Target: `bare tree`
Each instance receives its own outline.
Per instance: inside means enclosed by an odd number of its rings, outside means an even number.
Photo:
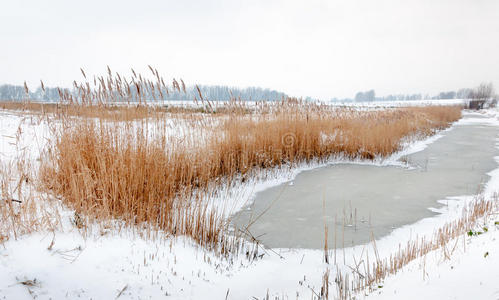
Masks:
[[[487,100],[491,99],[494,94],[494,88],[492,83],[481,83],[479,86],[472,90],[470,94],[470,98],[473,100]]]
[[[494,87],[492,83],[481,83],[478,87],[474,88],[469,94],[470,101],[469,106],[470,109],[482,109],[487,104],[490,106],[495,104],[494,97]]]

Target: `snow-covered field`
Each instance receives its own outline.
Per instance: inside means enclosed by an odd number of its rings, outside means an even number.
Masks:
[[[185,238],[169,238],[159,234],[152,237],[142,237],[140,229],[129,229],[118,232],[111,226],[107,228],[100,225],[92,226],[88,233],[82,233],[72,223],[73,213],[57,204],[61,218],[61,227],[54,231],[44,231],[11,239],[0,245],[0,299],[163,299],[263,299],[268,295],[282,299],[310,299],[319,296],[324,272],[330,270],[330,298],[334,298],[334,275],[337,270],[348,271],[364,251],[373,252],[372,245],[364,245],[337,251],[337,265],[324,263],[324,251],[297,249],[259,249],[256,259],[249,259],[243,254],[227,258],[218,257]],[[390,276],[371,293],[357,295],[358,298],[369,297],[387,299],[499,299],[499,224],[499,215],[490,215],[476,230],[480,235],[462,236],[448,244],[450,255],[444,254],[442,249],[435,250],[409,264],[395,275]],[[7,163],[18,155],[20,150],[27,152],[29,158],[35,162],[44,146],[49,130],[44,123],[19,114],[0,112],[0,161]],[[452,220],[459,218],[464,206],[473,199],[473,195],[464,195],[448,201],[442,200],[446,205],[437,211],[441,214],[395,230],[389,235],[376,242],[380,257],[387,257],[417,234],[431,236],[437,228]],[[301,171],[322,165],[310,164],[288,171],[277,171],[265,180],[256,180],[234,190],[230,188],[224,195],[232,213],[252,200],[256,192],[270,186],[291,180]],[[426,140],[407,144],[405,150],[375,164],[397,164],[396,160],[403,155],[424,149],[426,145],[438,139],[438,135]],[[482,114],[485,118],[469,118],[453,124],[458,127],[466,122],[485,123],[499,127],[498,112],[490,110]],[[484,194],[490,200],[499,189],[499,168],[492,172]],[[355,163],[370,163],[365,160]]]
[[[350,102],[332,101],[327,104],[334,106],[355,107],[375,108],[398,107],[420,106],[435,105],[443,105],[441,106],[450,105],[462,105],[466,104],[470,101],[466,99],[430,99],[424,100],[407,100],[385,101],[356,102]]]

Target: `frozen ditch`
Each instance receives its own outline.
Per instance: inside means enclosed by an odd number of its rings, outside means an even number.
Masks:
[[[238,228],[243,228],[250,224],[249,231],[267,246],[274,248],[300,248],[319,249],[324,247],[325,223],[328,228],[328,239],[329,247],[347,247],[364,244],[371,240],[371,232],[378,239],[389,234],[394,229],[434,215],[429,208],[443,206],[436,201],[457,196],[477,194],[482,185],[489,180],[488,173],[497,167],[494,157],[499,155],[499,151],[495,146],[499,128],[483,122],[475,115],[467,115],[452,130],[444,132],[442,137],[421,151],[400,158],[409,167],[363,165],[346,163],[333,165],[302,172],[292,181],[259,192],[251,205],[237,214],[234,219],[234,223]]]

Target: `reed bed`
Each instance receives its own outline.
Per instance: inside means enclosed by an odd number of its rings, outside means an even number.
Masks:
[[[227,222],[220,211],[209,207],[205,199],[215,194],[220,186],[238,184],[270,168],[289,167],[295,164],[315,160],[325,160],[335,156],[342,156],[353,159],[373,159],[387,156],[400,149],[400,141],[408,136],[425,136],[445,127],[460,117],[460,107],[441,107],[415,108],[373,112],[362,112],[338,110],[320,106],[292,102],[275,105],[262,111],[249,113],[201,114],[183,114],[162,118],[131,119],[118,124],[101,119],[75,118],[64,118],[63,124],[54,133],[54,138],[40,169],[45,189],[60,197],[80,214],[102,219],[117,218],[128,224],[146,224],[174,235],[187,235],[203,245],[210,247],[218,244],[224,238]]]

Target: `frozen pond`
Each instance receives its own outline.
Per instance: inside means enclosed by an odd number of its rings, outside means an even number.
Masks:
[[[435,214],[427,208],[442,206],[436,201],[455,196],[476,194],[480,187],[489,177],[487,173],[498,167],[493,157],[499,155],[495,145],[499,131],[498,127],[474,122],[465,122],[444,133],[443,137],[431,144],[424,150],[401,158],[413,168],[390,166],[384,167],[369,165],[343,164],[333,165],[300,173],[291,184],[289,182],[263,191],[257,194],[254,203],[237,214],[234,219],[234,223],[239,229],[251,224],[248,230],[268,247],[287,248],[324,248],[325,224],[328,228],[328,243],[330,248],[339,247],[356,245],[369,242],[372,233],[376,239],[388,234],[395,228],[412,223]]]

